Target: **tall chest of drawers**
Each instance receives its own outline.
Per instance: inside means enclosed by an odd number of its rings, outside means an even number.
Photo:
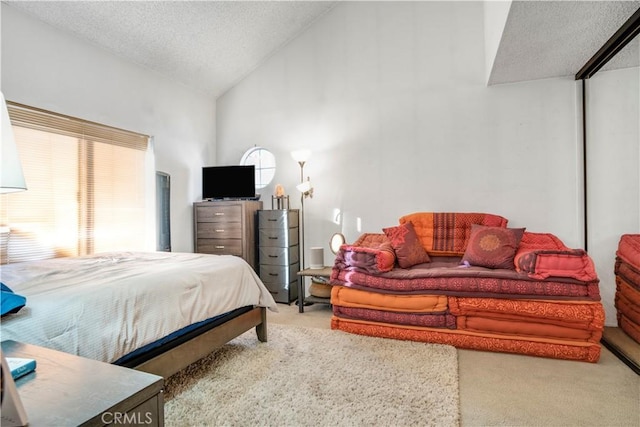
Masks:
[[[297,279],[299,268],[299,210],[286,210],[258,210],[258,246],[259,274],[261,279],[273,296],[276,302],[285,303],[290,303],[298,298]]]
[[[211,201],[194,203],[194,225],[195,243],[194,252],[223,255],[234,255],[242,257],[257,272],[256,245],[256,212],[262,209],[262,201]]]

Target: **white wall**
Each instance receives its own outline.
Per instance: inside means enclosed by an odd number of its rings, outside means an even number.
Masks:
[[[153,136],[155,147],[156,169],[170,174],[172,182],[171,200],[172,240],[173,251],[193,252],[192,203],[201,197],[201,166],[215,163],[215,103],[212,97],[193,91],[158,74],[120,59],[87,42],[78,39],[49,25],[40,22],[2,2],[2,89],[7,99],[13,101]]]
[[[600,287],[607,314],[607,325],[616,325],[614,298],[616,289],[614,273],[615,255],[621,234],[640,234],[640,68],[636,67],[612,71],[601,71],[587,81],[587,151],[588,191],[587,195],[588,209],[588,251],[594,260],[600,281]]]
[[[577,84],[571,79],[554,79],[489,87],[485,83],[483,2],[346,2],[338,6],[217,101],[217,155],[220,163],[236,163],[245,149],[255,144],[271,149],[279,162],[275,180],[293,195],[300,171],[288,152],[304,147],[314,152],[305,169],[315,185],[314,198],[306,200],[306,247],[325,246],[334,231],[343,231],[351,242],[362,232],[380,232],[382,227],[396,224],[399,216],[416,211],[473,211],[500,214],[510,219],[510,226],[525,226],[531,231],[555,233],[571,247],[582,245],[581,155],[578,133]],[[339,225],[333,223],[335,208],[343,211],[343,222]],[[269,207],[273,184],[263,192],[265,205]],[[292,199],[293,207],[299,207],[298,195]],[[356,230],[357,218],[361,218],[363,228]],[[326,262],[331,262],[331,253],[325,249]]]

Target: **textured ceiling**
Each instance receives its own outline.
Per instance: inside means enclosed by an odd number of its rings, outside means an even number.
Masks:
[[[115,54],[217,97],[251,72],[272,54],[336,5],[338,1],[5,1],[4,3],[28,13],[41,20],[91,42]],[[640,6],[640,1],[513,1],[488,84],[495,84],[574,75],[584,64]],[[605,68],[639,66],[640,44],[637,37],[632,48],[628,47]]]
[[[252,71],[274,52],[296,36],[337,3],[331,1],[44,1],[7,1],[6,4],[21,10],[43,21],[89,41],[119,56],[158,72],[190,86],[218,96]]]
[[[583,66],[640,6],[640,1],[514,1],[513,0],[488,84],[495,84],[575,75]],[[633,42],[634,49],[628,46],[603,69],[620,68],[638,66],[640,54],[638,36]]]

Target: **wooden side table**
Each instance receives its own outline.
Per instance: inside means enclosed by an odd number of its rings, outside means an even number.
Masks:
[[[323,298],[312,296],[305,296],[305,277],[317,277],[330,278],[332,270],[332,267],[326,266],[320,269],[313,269],[309,268],[301,270],[297,273],[298,277],[298,299],[299,313],[303,313],[305,303],[319,303],[330,304],[330,298]]]
[[[37,346],[11,341],[2,341],[2,350],[6,357],[18,357],[36,359],[36,370],[16,380],[17,389],[27,415],[29,427],[48,426],[64,426],[144,425],[160,427],[164,425],[164,401],[162,392],[164,381],[162,377],[57,351]]]

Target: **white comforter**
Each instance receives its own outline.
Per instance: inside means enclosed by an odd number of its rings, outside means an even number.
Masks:
[[[27,305],[18,313],[3,317],[0,325],[2,341],[10,339],[51,348],[101,361],[111,362],[143,346],[191,324],[249,305],[263,306],[277,312],[275,301],[251,267],[239,257],[183,253],[143,253],[119,252],[84,257],[56,259],[5,265],[0,268],[0,279],[15,292],[27,297]]]

